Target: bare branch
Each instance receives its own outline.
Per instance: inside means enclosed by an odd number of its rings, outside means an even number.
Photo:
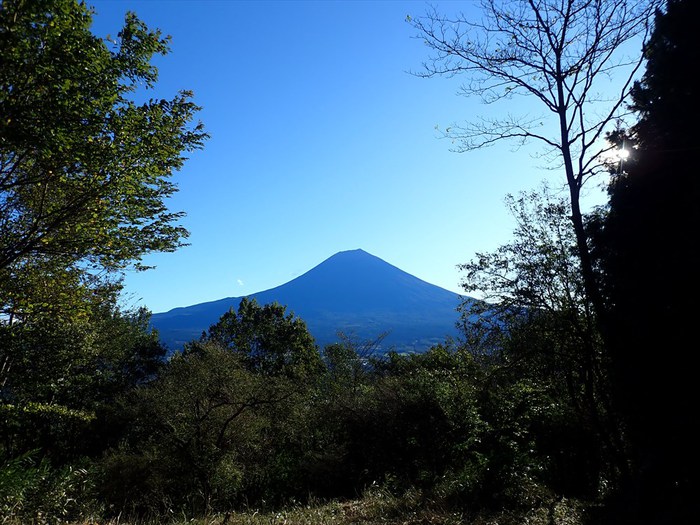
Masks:
[[[462,94],[478,97],[492,108],[515,95],[528,95],[543,108],[545,115],[541,120],[511,115],[482,117],[469,124],[448,128],[444,135],[460,145],[456,151],[467,151],[507,140],[520,145],[533,140],[541,142],[547,151],[544,156],[550,167],[562,168],[568,185],[570,210],[586,293],[597,312],[602,312],[602,299],[596,286],[594,271],[580,203],[580,195],[584,183],[602,171],[601,142],[617,121],[625,116],[625,102],[634,79],[643,61],[642,46],[655,10],[662,0],[481,0],[481,19],[476,20],[460,15],[451,19],[432,10],[412,23],[420,36],[433,53],[419,77],[464,75]],[[607,99],[599,94],[610,90],[611,80],[615,84],[614,93]],[[639,40],[632,57],[626,56],[635,39]]]
[[[466,77],[459,93],[468,96],[478,96],[484,103],[493,104],[520,94],[527,94],[537,99],[557,121],[564,117],[566,137],[555,131],[545,137],[540,133],[526,133],[519,118],[490,119],[497,129],[484,140],[475,140],[474,134],[463,130],[485,132],[483,124],[489,120],[481,118],[479,126],[451,126],[456,133],[449,136],[456,142],[464,141],[461,152],[495,143],[496,137],[519,140],[533,138],[544,141],[548,146],[571,148],[575,143],[579,144],[577,154],[585,156],[588,149],[603,136],[609,123],[619,116],[633,78],[642,62],[641,52],[633,59],[624,59],[621,47],[635,37],[643,37],[657,0],[634,2],[627,0],[482,0],[482,18],[474,21],[462,14],[452,17],[438,14],[433,8],[425,17],[412,21],[419,36],[434,53],[423,65],[423,71],[415,74],[425,77],[462,75]],[[621,91],[611,100],[604,101],[594,94],[595,87],[620,71],[626,72]],[[592,119],[593,109],[599,106],[607,106],[603,116]],[[510,132],[503,126],[508,119],[514,124]],[[558,96],[559,90],[563,91],[563,99]]]

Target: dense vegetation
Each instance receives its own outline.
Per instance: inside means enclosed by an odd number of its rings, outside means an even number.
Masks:
[[[53,523],[97,519],[166,521],[216,515],[228,523],[234,510],[260,509],[269,521],[328,523],[345,513],[353,520],[421,523],[473,521],[526,522],[696,523],[698,467],[690,430],[693,394],[687,334],[695,313],[684,298],[697,295],[697,281],[681,270],[697,241],[699,185],[691,170],[697,87],[683,75],[683,65],[698,63],[692,28],[700,5],[690,0],[669,0],[658,13],[646,51],[646,74],[633,88],[631,103],[639,122],[609,135],[610,142],[636,146],[626,163],[613,163],[609,206],[581,218],[585,234],[571,222],[571,200],[560,201],[544,188],[507,200],[518,224],[511,242],[462,266],[465,291],[487,294],[489,302],[464,303],[462,337],[417,355],[375,354],[373,343],[340,337],[337,343],[318,349],[303,321],[280,305],[245,300],[170,360],[149,325],[147,311],[124,311],[118,306],[119,272],[152,251],[175,249],[186,234],[163,202],[175,189],[168,178],[206,138],[189,95],[137,104],[129,97],[138,83],[152,88],[158,76],[150,57],[167,51],[167,41],[129,14],[114,51],[90,33],[90,10],[73,0],[4,1],[0,7],[0,441],[0,513],[3,523]],[[373,509],[338,504],[364,496],[366,501],[384,502]],[[299,508],[320,502],[314,518],[297,516]],[[582,264],[582,248],[591,259]]]

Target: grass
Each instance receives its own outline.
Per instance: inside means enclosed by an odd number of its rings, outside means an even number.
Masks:
[[[576,500],[559,499],[542,506],[517,513],[506,512],[470,515],[443,509],[438,505],[426,503],[415,493],[397,497],[379,490],[357,500],[325,502],[306,505],[296,505],[283,510],[268,512],[251,511],[220,514],[194,519],[174,516],[169,520],[128,521],[119,519],[108,521],[94,520],[72,525],[282,525],[583,525],[587,507]]]

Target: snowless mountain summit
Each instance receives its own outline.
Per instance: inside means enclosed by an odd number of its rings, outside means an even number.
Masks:
[[[457,335],[455,324],[458,319],[457,307],[462,299],[457,294],[426,282],[358,248],[337,253],[297,278],[277,287],[248,295],[260,304],[275,302],[286,306],[288,311],[303,319],[320,347],[338,341],[340,332],[359,342],[373,340],[386,333],[379,350],[414,351],[421,352],[451,336]],[[230,308],[237,308],[242,297],[232,297],[175,309],[153,315],[152,324],[159,332],[164,343],[173,350],[181,348],[184,343],[196,338]]]

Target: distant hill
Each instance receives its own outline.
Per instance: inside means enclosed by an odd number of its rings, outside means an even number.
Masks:
[[[456,336],[457,308],[461,300],[458,294],[428,283],[401,270],[377,257],[359,249],[337,253],[304,274],[281,286],[249,295],[261,304],[276,302],[286,306],[288,311],[303,319],[320,347],[338,340],[338,331],[357,341],[375,340],[380,334],[389,333],[382,341],[380,351],[421,352],[451,336]],[[159,331],[162,341],[172,350],[180,349],[187,341],[197,338],[231,308],[237,308],[242,297],[233,297],[176,309],[152,315],[152,326]]]

